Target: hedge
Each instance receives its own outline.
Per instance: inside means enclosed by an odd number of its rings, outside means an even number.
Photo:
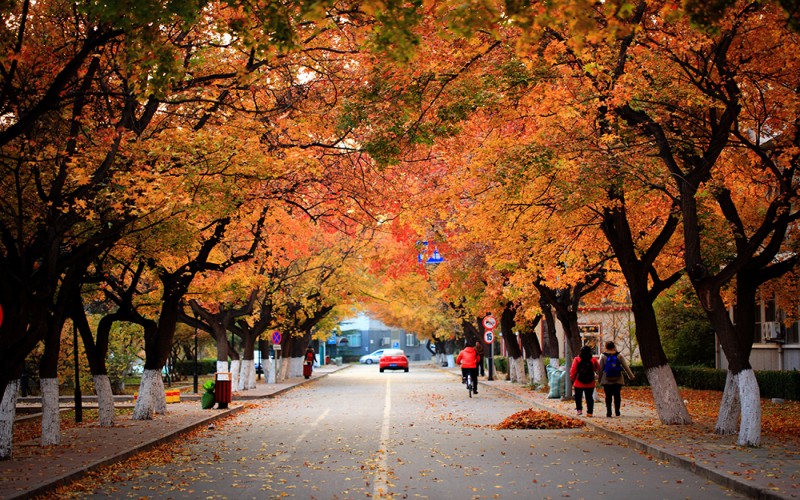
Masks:
[[[790,371],[755,371],[762,398],[777,398],[800,401],[800,372],[794,370]],[[704,367],[688,366],[671,366],[678,386],[694,389],[723,391],[728,371]],[[643,365],[630,366],[637,379],[625,382],[630,385],[643,386],[649,385]]]
[[[182,360],[175,363],[172,368],[175,372],[185,376],[189,376],[194,374],[195,360]],[[198,375],[204,375],[216,373],[217,360],[215,359],[204,359],[198,360],[197,367]]]

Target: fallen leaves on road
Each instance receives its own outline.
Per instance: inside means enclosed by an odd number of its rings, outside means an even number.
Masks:
[[[578,428],[584,425],[582,421],[575,419],[540,410],[527,409],[516,413],[508,417],[501,423],[496,426],[497,429],[563,429]]]

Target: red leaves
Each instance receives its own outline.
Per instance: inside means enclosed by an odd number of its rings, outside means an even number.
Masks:
[[[545,411],[539,410],[535,410],[529,409],[518,412],[508,417],[501,423],[496,426],[496,429],[563,429],[578,428],[584,425],[582,421],[572,418],[558,415]]]

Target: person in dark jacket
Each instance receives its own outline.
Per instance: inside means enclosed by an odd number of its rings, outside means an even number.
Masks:
[[[587,346],[583,346],[578,357],[573,358],[572,364],[569,374],[572,382],[577,415],[582,415],[582,401],[584,394],[586,400],[587,416],[591,418],[593,414],[594,396],[594,392],[596,381],[596,375],[600,370],[600,365],[597,359],[593,356],[591,347]]]
[[[478,394],[478,366],[480,362],[480,357],[473,346],[467,345],[458,355],[456,359],[456,363],[462,366],[462,381],[466,381],[467,374],[471,374],[474,387],[474,393]]]
[[[479,370],[479,376],[485,376],[484,361],[484,348],[483,344],[480,339],[476,341],[475,346],[476,353],[478,354],[479,358],[478,366]]]
[[[620,417],[621,401],[621,388],[624,384],[624,376],[627,376],[632,381],[635,377],[627,362],[616,349],[614,342],[608,341],[605,345],[605,352],[601,355],[600,362],[601,371],[600,382],[605,392],[606,418],[612,418],[612,399],[616,416]],[[609,369],[614,370],[608,366],[613,364],[613,355],[620,367],[613,373],[606,373]]]

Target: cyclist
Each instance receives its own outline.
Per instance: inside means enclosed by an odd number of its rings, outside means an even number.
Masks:
[[[462,384],[466,381],[467,374],[471,374],[474,388],[473,393],[478,394],[477,386],[478,378],[478,366],[480,361],[480,357],[473,346],[468,345],[459,353],[456,359],[457,364],[461,365],[462,375]]]

